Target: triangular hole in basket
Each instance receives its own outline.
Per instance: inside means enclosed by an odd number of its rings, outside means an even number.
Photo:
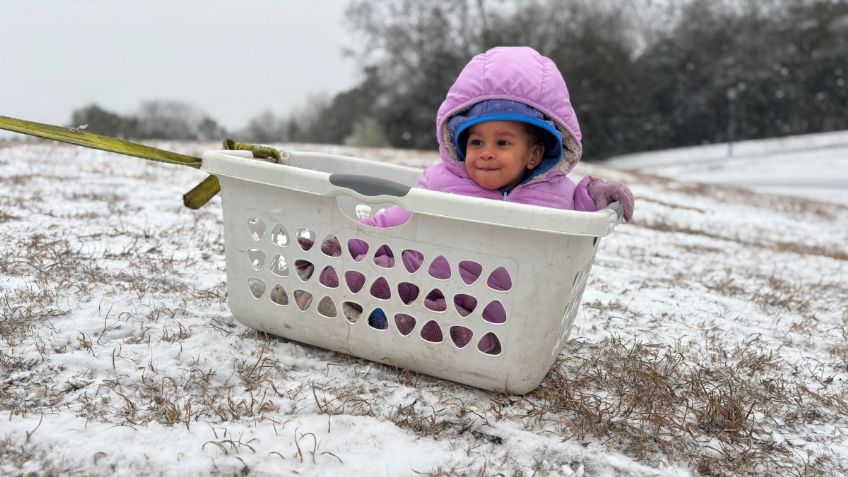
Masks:
[[[473,296],[466,294],[457,294],[454,298],[454,304],[459,315],[463,317],[466,317],[472,313],[476,309],[477,303],[477,299]]]
[[[305,311],[311,306],[313,299],[312,294],[304,290],[295,290],[293,294],[298,307],[301,311]]]
[[[459,262],[459,273],[462,280],[465,284],[470,285],[474,283],[480,276],[482,272],[482,267],[479,263],[471,261],[466,261]]]
[[[308,228],[300,228],[296,230],[295,234],[298,243],[302,249],[306,251],[310,250],[313,246],[316,239],[316,235],[314,231]]]
[[[270,298],[273,303],[280,305],[286,305],[289,303],[289,299],[285,289],[282,285],[276,284],[272,289],[270,293]]]
[[[282,224],[278,224],[273,228],[270,238],[272,243],[277,246],[281,247],[288,246],[289,242],[289,237],[288,233],[286,229]]]
[[[416,285],[412,283],[406,282],[402,282],[398,284],[398,294],[401,300],[405,305],[409,305],[416,300],[420,293],[420,288]]]
[[[295,267],[298,275],[301,280],[305,282],[311,278],[315,268],[313,263],[307,260],[300,259],[295,261]]]
[[[501,291],[509,291],[512,287],[512,281],[510,275],[505,268],[501,266],[495,269],[489,276],[487,281],[487,285],[494,290]]]
[[[361,316],[363,311],[363,307],[357,303],[348,301],[343,303],[343,313],[346,320],[350,323],[356,323]]]
[[[379,247],[376,251],[374,257],[374,263],[378,266],[384,268],[390,268],[394,267],[395,261],[393,252],[391,248],[386,244]]]
[[[257,299],[261,297],[264,293],[266,287],[265,283],[261,280],[256,278],[248,278],[247,282],[252,295]]]
[[[318,307],[318,311],[321,315],[329,318],[333,318],[337,316],[337,310],[336,306],[334,302],[329,296],[324,296],[319,302]]]
[[[416,250],[407,249],[402,251],[402,259],[404,266],[409,273],[415,273],[422,266],[424,259],[423,253]]]
[[[404,336],[409,335],[413,330],[415,326],[416,322],[415,318],[413,316],[406,314],[400,313],[395,315],[395,320],[396,326],[399,332]]]
[[[369,248],[369,244],[361,239],[349,239],[348,242],[348,250],[351,257],[356,261],[361,261],[365,257],[368,252]]]
[[[321,272],[319,276],[319,283],[329,288],[337,288],[339,285],[339,278],[337,273],[335,269],[331,266],[326,266]]]
[[[441,328],[435,321],[431,320],[424,325],[421,330],[421,337],[425,340],[429,342],[437,343],[443,341],[443,334]]]
[[[363,288],[366,279],[365,275],[360,272],[356,271],[346,271],[345,274],[345,280],[348,287],[352,293],[357,293]]]
[[[247,218],[247,226],[253,240],[258,242],[262,238],[266,229],[266,225],[264,221],[256,218]]]
[[[441,290],[437,289],[433,289],[425,298],[425,307],[433,311],[441,312],[446,311],[447,307],[446,301],[444,295]]]
[[[465,347],[471,340],[473,336],[473,333],[470,329],[463,326],[452,326],[450,329],[450,333],[451,339],[456,346],[461,349]]]
[[[332,257],[337,257],[341,256],[341,245],[338,238],[334,235],[330,234],[322,241],[321,251],[326,255]]]
[[[499,301],[496,300],[489,303],[484,309],[482,313],[482,318],[486,321],[497,324],[504,323],[506,320],[506,312],[503,306]]]
[[[493,355],[497,355],[501,353],[501,345],[499,340],[494,333],[489,332],[482,337],[478,343],[478,350],[486,354]]]
[[[451,272],[450,265],[446,258],[440,255],[434,259],[430,266],[428,270],[429,275],[434,278],[439,279],[449,279],[451,276]]]
[[[368,319],[368,323],[372,328],[380,330],[384,330],[388,328],[388,321],[384,311],[380,308],[375,308],[371,313]]]
[[[271,262],[271,267],[270,269],[271,273],[279,277],[286,277],[289,275],[289,271],[286,259],[281,255],[276,255]]]
[[[388,283],[384,277],[380,277],[376,280],[375,280],[370,289],[370,294],[374,297],[380,299],[387,300],[391,298],[391,291],[390,287]]]
[[[266,255],[261,249],[251,248],[247,252],[248,259],[252,267],[256,271],[261,270],[264,266]]]

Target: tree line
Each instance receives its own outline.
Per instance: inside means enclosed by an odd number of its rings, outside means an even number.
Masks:
[[[136,114],[123,115],[108,111],[95,104],[88,105],[77,109],[72,112],[70,125],[74,127],[82,127],[92,132],[123,138],[144,139],[184,139],[201,140],[222,139],[228,132],[214,120],[199,109],[189,103],[177,101],[153,100],[143,102]]]
[[[305,142],[435,149],[434,114],[460,70],[474,54],[497,45],[528,45],[553,59],[564,74],[584,133],[585,157],[591,161],[622,153],[700,144],[848,129],[848,3],[843,0],[682,0],[678,2],[616,2],[612,0],[446,0],[435,2],[427,0],[352,0],[347,9],[350,31],[357,38],[349,52],[362,66],[362,79],[357,86],[330,97],[313,98],[303,109],[286,116],[267,111],[256,116],[238,134],[238,139],[262,142]],[[218,133],[212,120],[205,121],[202,114],[192,114],[192,131],[197,135]],[[134,131],[128,126],[124,134],[151,134],[157,129],[149,124]],[[75,117],[74,124],[92,123],[90,116]]]

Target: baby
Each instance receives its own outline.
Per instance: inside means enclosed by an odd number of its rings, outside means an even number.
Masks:
[[[588,176],[576,184],[567,177],[582,156],[581,133],[565,82],[553,61],[528,47],[498,47],[476,56],[466,65],[449,91],[437,114],[436,131],[441,161],[424,171],[416,187],[464,195],[581,211],[596,211],[615,201],[622,203],[624,220],[631,221],[634,203],[633,195],[626,186]],[[362,222],[377,227],[389,227],[405,223],[411,214],[400,207],[393,207]]]
[[[563,76],[551,60],[529,47],[497,47],[476,56],[461,71],[437,113],[436,131],[441,161],[424,171],[417,185],[421,188],[476,197],[582,211],[598,211],[613,201],[622,204],[624,220],[631,221],[635,198],[626,186],[588,176],[576,183],[566,177],[582,156],[581,132]],[[412,213],[396,205],[362,222],[373,227],[393,227],[407,222]],[[369,325],[379,329],[388,328],[387,318],[380,308],[369,315]],[[408,269],[418,269],[421,256],[410,254],[402,257]],[[350,250],[354,256],[366,254],[368,248],[363,241],[359,247],[355,240]],[[483,352],[496,352],[497,343],[480,343],[478,347]],[[494,276],[491,285],[496,288],[509,278]],[[427,308],[444,310],[444,303],[431,304]],[[409,324],[397,323],[400,329]],[[375,256],[377,262],[385,257]]]

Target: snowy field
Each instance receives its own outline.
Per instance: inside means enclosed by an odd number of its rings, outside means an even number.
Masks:
[[[772,139],[744,141],[731,144],[719,144],[640,153],[612,158],[607,164],[630,170],[636,170],[690,181],[744,187],[758,191],[818,199],[848,205],[848,132],[840,131]]]
[[[220,198],[196,212],[181,207],[181,195],[205,176],[202,172],[48,142],[4,142],[0,150],[0,475],[360,475],[364,476],[439,475],[669,476],[674,475],[847,475],[848,466],[848,205],[677,180],[657,174],[581,164],[575,175],[593,174],[629,184],[638,198],[635,219],[602,241],[569,343],[538,390],[522,397],[496,394],[256,333],[233,320],[227,306]],[[847,163],[820,149],[792,150],[790,179],[819,168],[827,178]],[[743,165],[741,159],[704,161],[701,169],[723,177],[758,176],[756,164],[781,160],[790,151],[770,151]],[[437,158],[430,152],[322,148],[421,167]],[[213,144],[163,143],[158,146],[194,155],[217,146]],[[663,154],[663,168],[689,163],[692,151]]]

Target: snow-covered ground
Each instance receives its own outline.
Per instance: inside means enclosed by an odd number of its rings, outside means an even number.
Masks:
[[[848,131],[840,131],[771,139],[743,141],[731,144],[717,144],[639,153],[611,158],[606,164],[629,170],[637,170],[689,181],[744,187],[759,191],[811,198],[848,205]]]
[[[539,389],[525,396],[504,396],[257,333],[233,320],[227,306],[220,199],[195,212],[181,207],[181,195],[206,175],[201,172],[49,142],[0,142],[0,475],[726,475],[845,475],[848,467],[848,205],[761,193],[722,185],[706,185],[599,165],[580,165],[575,175],[592,174],[629,184],[638,198],[635,219],[602,241],[569,343]],[[792,150],[790,179],[815,172],[829,178],[845,172],[844,146]],[[320,148],[422,167],[436,159],[430,152]],[[700,165],[726,178],[758,175],[754,161],[706,160]],[[163,143],[158,146],[191,154],[217,147],[213,144]],[[689,151],[662,154],[664,168],[690,162]],[[772,166],[791,152],[762,152],[756,160]]]

